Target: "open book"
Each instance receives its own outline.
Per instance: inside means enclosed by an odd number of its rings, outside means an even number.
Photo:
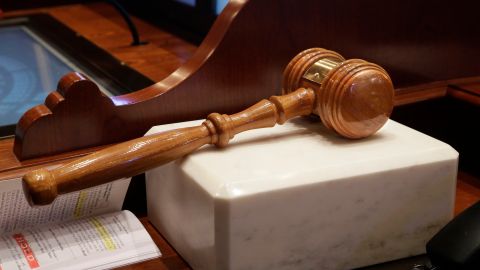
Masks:
[[[129,183],[131,179],[123,179],[103,185],[58,197],[52,205],[33,208],[29,206],[24,196],[21,184],[21,179],[0,180],[0,270],[61,269],[108,269],[158,257],[161,255],[159,250],[139,220],[130,211],[120,211]]]

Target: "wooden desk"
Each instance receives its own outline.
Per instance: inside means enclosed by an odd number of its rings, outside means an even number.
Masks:
[[[128,30],[118,14],[109,5],[98,3],[99,4],[75,5],[24,11],[8,12],[5,16],[20,15],[35,12],[47,12],[88,39],[111,53],[116,57],[155,81],[159,81],[175,70],[191,56],[196,47],[168,33],[134,18],[139,29],[142,40],[150,41],[148,45],[137,47],[129,47],[130,37]],[[97,149],[88,149],[57,155],[52,157],[29,160],[21,162],[16,159],[12,152],[12,139],[5,139],[0,141],[0,179],[23,175],[27,171],[35,167],[64,161],[88,153]],[[160,249],[163,255],[161,258],[121,268],[119,269],[189,269],[188,265],[175,251],[150,223],[145,215],[145,211],[138,211],[137,214]],[[458,176],[456,208],[454,213],[458,213],[475,202],[480,198],[480,179],[467,173],[460,171]]]

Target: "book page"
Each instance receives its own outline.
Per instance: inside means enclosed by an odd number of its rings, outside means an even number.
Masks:
[[[19,270],[42,269],[69,269],[73,270],[88,269],[107,269],[157,257],[161,255],[159,250],[138,219],[130,211],[122,211],[113,213],[96,216],[50,225],[46,225],[31,229],[14,231],[0,236],[0,269],[4,270],[11,269]]]
[[[22,187],[21,178],[6,180],[0,181],[0,234],[20,229],[37,226],[43,224],[73,219],[93,215],[117,211],[121,210],[127,189],[130,182],[130,178],[121,179],[113,182],[72,193],[61,195],[50,205],[38,207],[31,207],[26,200]]]

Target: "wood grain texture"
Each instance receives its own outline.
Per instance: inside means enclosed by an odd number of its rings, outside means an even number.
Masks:
[[[26,138],[33,136],[42,136],[37,133],[38,128],[49,129],[55,126],[62,126],[67,129],[49,135],[57,141],[63,142],[66,147],[73,148],[74,144],[69,138],[82,137],[86,147],[96,146],[97,137],[116,136],[113,134],[102,134],[102,130],[94,129],[101,123],[115,123],[115,118],[112,114],[114,106],[113,102],[101,92],[95,83],[77,73],[71,73],[66,75],[60,80],[57,91],[50,93],[47,97],[44,105],[34,107],[26,112],[20,119],[16,130],[16,135]],[[45,147],[54,147],[54,145],[47,146],[46,143],[52,143],[52,141],[47,140],[40,144],[31,143],[35,140],[31,139],[29,140],[15,141],[14,148],[14,152],[17,153],[26,148],[38,151]],[[90,129],[82,129],[72,121],[68,121],[68,116],[81,114],[88,118],[97,120]],[[83,99],[82,103],[76,102]],[[36,121],[36,125],[31,124]],[[24,129],[18,127],[27,127]]]
[[[188,60],[194,53],[197,47],[187,42],[164,30],[151,25],[135,17],[132,18],[137,27],[142,40],[148,41],[148,44],[141,46],[130,46],[131,40],[130,33],[122,18],[114,8],[107,4],[99,2],[81,5],[71,5],[5,12],[3,17],[11,17],[37,13],[47,13],[61,22],[99,47],[109,52],[115,57],[127,65],[135,69],[155,81],[160,81],[169,75]]]
[[[157,81],[163,79],[191,57],[196,47],[163,30],[150,25],[136,18],[132,18],[136,24],[142,38],[149,41],[149,45],[136,47],[128,46],[130,42],[128,29],[119,15],[110,5],[103,3],[93,3],[84,5],[72,5],[13,11],[2,13],[5,18],[37,13],[47,13],[66,25],[101,48],[111,53],[120,60],[153,79]],[[69,159],[81,156],[99,149],[104,146],[88,148],[89,147],[67,152],[57,152],[57,154],[20,161],[13,152],[13,139],[8,138],[0,140],[0,179],[18,177],[26,172],[43,164],[57,164]],[[37,117],[43,115],[42,111],[46,114],[50,113],[45,104],[43,111],[41,106]],[[50,141],[33,141],[31,146],[35,148],[37,143],[42,144]],[[54,93],[56,100],[60,99],[58,93]],[[70,140],[65,138],[61,140]]]
[[[466,83],[460,84],[450,85],[447,90],[447,95],[455,99],[461,100],[476,106],[480,106],[480,82],[476,82],[474,83]]]
[[[223,115],[216,113],[210,114],[205,122],[199,126],[168,131],[143,137],[116,145],[78,159],[53,170],[40,169],[27,174],[23,177],[25,191],[31,203],[38,205],[50,204],[58,195],[106,183],[120,178],[133,176],[181,157],[194,151],[205,144],[214,144],[223,148],[235,134],[252,129],[274,126],[278,122],[283,122],[292,117],[312,114],[315,99],[313,90],[302,88],[285,96],[279,97],[272,97],[273,101],[263,100],[242,112],[232,115]]]
[[[430,83],[419,84],[414,86],[403,88],[396,88],[395,95],[395,100],[394,102],[395,106],[399,106],[411,104],[428,100],[451,96],[448,92],[454,89],[463,89],[470,93],[480,93],[480,76],[475,76],[473,77],[452,79],[450,80],[430,82]]]
[[[319,105],[316,110],[322,116],[322,121],[327,127],[330,126],[338,133],[345,137],[354,139],[366,137],[374,133],[382,127],[388,119],[392,111],[394,91],[392,83],[387,73],[380,67],[362,60],[355,59],[342,62],[339,66],[326,76],[325,83],[321,83],[320,94],[317,98]]]
[[[202,118],[210,111],[234,112],[266,96],[280,92],[281,70],[297,52],[309,47],[323,47],[334,48],[347,57],[356,56],[378,63],[388,71],[397,87],[405,88],[438,81],[438,87],[444,87],[458,79],[478,76],[479,69],[477,63],[480,57],[480,51],[476,49],[480,44],[480,27],[474,20],[479,3],[471,2],[460,5],[450,5],[448,1],[388,1],[373,0],[362,3],[358,2],[305,0],[299,1],[279,0],[273,6],[270,0],[245,1],[231,1],[219,17],[202,44],[189,61],[163,80],[152,86],[134,93],[111,98],[116,107],[115,118],[118,124],[101,123],[82,114],[68,116],[70,120],[83,119],[76,124],[83,129],[103,129],[102,134],[112,134],[121,130],[114,138],[100,136],[94,145],[113,143],[140,136],[153,125]],[[34,140],[44,148],[31,150],[24,146],[33,144],[23,142],[22,151],[17,152],[17,156],[23,159],[86,147],[82,137],[70,138],[61,135],[62,140],[57,140],[58,136],[50,136],[52,132],[61,133],[66,129],[59,125],[48,128],[18,127],[44,136],[39,139],[16,136],[17,141]],[[32,120],[31,125],[35,126],[36,122]],[[377,7],[383,7],[379,13]]]
[[[284,71],[283,86],[283,92],[287,93],[299,87],[310,87],[316,91],[316,103],[313,111],[320,117],[324,125],[345,137],[353,139],[366,137],[374,133],[384,125],[392,111],[394,95],[393,85],[389,76],[385,70],[377,65],[358,59],[345,60],[342,56],[335,52],[319,48],[312,48],[301,52],[291,60]]]
[[[480,178],[465,172],[459,171],[457,179],[458,179],[457,184],[456,196],[455,209],[455,215],[457,215],[480,200]]]
[[[300,53],[287,67],[284,76],[290,87],[301,87],[282,96],[273,96],[268,100],[263,100],[245,110],[232,115],[213,113],[199,126],[168,131],[143,137],[116,145],[86,156],[53,170],[42,169],[26,174],[23,178],[25,192],[31,203],[39,205],[50,204],[60,194],[72,192],[102,184],[124,177],[130,177],[179,158],[194,151],[204,145],[209,144],[224,147],[238,133],[253,129],[271,127],[298,116],[304,116],[316,113],[328,127],[344,137],[355,139],[367,137],[379,130],[388,119],[393,107],[393,85],[387,73],[379,66],[359,59],[345,60],[339,55],[333,62],[331,57],[337,53],[316,47]],[[93,83],[74,72],[64,77],[59,84],[59,94],[51,93],[46,103],[53,114],[60,115],[56,110],[77,110],[75,104],[66,104],[70,95],[89,95],[91,100],[105,100],[107,106],[112,106],[109,99],[101,95]],[[312,68],[325,63],[326,58],[330,63],[323,78],[317,73],[313,81],[306,75]],[[97,119],[104,117],[101,112],[112,111],[104,109],[97,112],[94,108],[103,108],[102,104],[90,103],[79,111],[98,114]],[[301,88],[306,82],[313,88]],[[52,125],[48,118],[46,114],[47,124]],[[81,132],[72,127],[72,132]],[[295,79],[300,75],[304,77],[299,80]],[[21,118],[20,123],[29,119]],[[79,92],[76,88],[85,90]],[[317,72],[322,72],[321,67]]]
[[[401,15],[406,17],[384,22],[391,28],[396,20],[402,25],[407,20],[413,18],[412,25],[409,30],[413,37],[401,37],[396,41],[388,42],[391,46],[399,49],[395,52],[390,51],[384,55],[394,55],[400,68],[402,61],[413,61],[406,58],[408,48],[414,52],[417,43],[428,44],[430,39],[441,39],[440,43],[445,42],[449,39],[455,43],[452,47],[461,47],[462,42],[468,43],[470,39],[480,36],[474,33],[476,30],[469,27],[462,28],[468,18],[469,11],[465,12],[455,12],[464,8],[456,5],[451,7],[452,12],[441,12],[434,15],[435,11],[446,9],[436,7],[436,2],[428,1],[424,3],[404,2],[410,5],[398,10],[408,10]],[[98,13],[87,6],[69,6],[55,8],[55,12],[63,12],[67,10],[73,10],[77,13],[81,13],[86,16],[71,16],[67,13],[61,16],[71,19],[67,24],[82,35],[86,31],[90,33],[88,38],[93,41],[102,40],[108,43],[109,36],[113,39],[127,31],[121,24],[112,24],[109,18],[99,18],[103,11]],[[9,139],[0,140],[0,180],[9,178],[20,177],[29,170],[51,164],[57,164],[99,149],[100,148],[77,150],[52,156],[20,161],[16,159],[12,151],[13,145],[13,140]],[[141,220],[147,230],[161,250],[164,256],[158,259],[120,268],[121,269],[190,269],[177,253],[148,221],[148,217],[142,217]],[[452,76],[451,79],[432,83],[416,84],[410,87],[399,86],[396,99],[396,105],[404,105],[433,98],[444,97],[447,89],[447,85],[463,80]],[[467,207],[480,199],[480,180],[478,176],[467,174],[461,171],[459,173],[456,197],[456,213]],[[437,32],[441,31],[443,22],[435,26],[435,20],[442,20],[448,18],[445,22],[450,21],[460,26],[457,38],[452,37],[453,30],[449,36],[439,35],[435,37],[430,34],[423,39],[422,32],[428,29],[419,30],[417,22],[423,22],[424,28],[431,24],[430,29],[440,28]],[[440,47],[434,50],[422,49],[429,52],[428,58],[425,63],[420,63],[419,69],[429,70],[428,66],[434,64],[438,70],[444,65],[439,64],[445,55]],[[131,49],[123,47],[122,43],[114,44],[112,41],[110,50],[117,50],[117,53],[125,51],[124,56],[141,57],[143,53],[126,52]],[[463,61],[467,67],[473,63],[478,63],[478,59],[466,52],[464,56],[455,63],[456,66],[462,65]],[[93,19],[95,24],[110,24],[113,29],[90,27],[83,29],[82,24],[87,23]],[[359,44],[354,41],[351,45],[353,51],[357,45],[363,49],[368,49],[368,40],[360,39],[364,41]],[[435,110],[425,110],[423,114],[428,114],[437,119],[439,111]],[[456,133],[459,140],[463,140],[462,131],[454,127],[451,133]],[[342,40],[337,42],[349,41],[350,37],[343,35],[339,35]],[[476,8],[467,7],[473,3],[467,3],[465,8],[475,12]],[[458,110],[447,107],[445,110],[453,113]],[[254,88],[244,87],[245,92],[256,90]],[[408,75],[408,65],[404,63],[406,75]],[[421,125],[428,129],[430,121]],[[381,54],[381,45],[374,47]],[[382,2],[379,6],[395,4]],[[456,119],[463,119],[462,115],[455,115]],[[160,38],[158,47],[164,46]],[[328,46],[324,44],[315,44],[311,46]],[[480,77],[470,80],[480,82]],[[333,35],[334,30],[325,30]],[[427,9],[427,5],[432,6],[433,10]],[[418,9],[412,6],[416,4],[420,5]],[[464,18],[459,18],[464,14],[468,16]],[[158,65],[162,66],[162,61],[158,61]],[[128,59],[120,58],[128,63]],[[471,36],[466,32],[472,31]],[[385,12],[392,9],[390,6]],[[473,23],[472,27],[479,26]],[[329,28],[334,28],[333,23]],[[475,47],[475,42],[470,46]],[[476,15],[469,18],[474,19]],[[401,44],[399,40],[405,41]],[[47,9],[40,9],[47,12]],[[419,102],[420,107],[424,106]],[[442,6],[445,1],[441,1]],[[432,42],[431,47],[435,47]],[[151,74],[155,74],[154,69]],[[127,38],[123,39],[128,42]],[[145,60],[137,60],[141,62]]]
[[[331,61],[333,52],[319,48],[315,48],[302,52],[292,60],[293,65],[288,65],[284,74],[284,81],[299,89],[281,96],[273,96],[268,100],[263,100],[241,112],[231,115],[213,113],[199,126],[168,131],[139,138],[116,145],[86,156],[53,170],[42,169],[28,173],[23,178],[25,192],[31,203],[38,205],[51,204],[59,194],[72,192],[102,184],[124,177],[130,177],[179,158],[194,151],[203,145],[214,144],[219,147],[224,147],[238,133],[253,129],[271,127],[298,116],[304,116],[316,113],[328,127],[346,138],[357,139],[372,135],[386,123],[393,107],[393,85],[387,73],[380,67],[360,59],[346,60],[340,57],[335,59],[342,62]],[[71,93],[81,93],[70,89],[74,87],[87,88],[98,95],[99,91],[90,81],[83,79],[77,74],[71,74],[77,81],[72,83],[73,79],[65,76],[59,84],[60,92],[66,97]],[[326,58],[331,65],[326,68],[324,79],[317,73],[313,81],[307,74],[312,68],[325,63]],[[48,103],[52,112],[58,107],[68,109],[76,108],[71,105],[61,107],[63,100],[54,95]],[[313,88],[301,88],[306,81]],[[299,75],[304,77],[300,80],[295,79]],[[315,71],[322,73],[322,67]],[[101,106],[93,104],[92,109]],[[293,78],[292,83],[287,78]],[[91,87],[83,86],[89,83]]]

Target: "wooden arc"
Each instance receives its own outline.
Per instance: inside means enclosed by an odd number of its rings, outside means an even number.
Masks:
[[[435,87],[444,87],[460,82],[478,82],[480,73],[478,62],[480,58],[480,26],[476,21],[477,3],[473,1],[459,5],[453,5],[447,0],[414,2],[373,0],[366,2],[361,1],[275,0],[232,0],[220,15],[202,44],[190,60],[167,78],[147,88],[130,94],[109,98],[101,95],[96,86],[78,74],[69,74],[62,79],[58,90],[49,95],[44,105],[39,105],[26,112],[18,123],[15,136],[14,153],[21,160],[89,147],[114,143],[141,136],[153,125],[202,118],[212,111],[231,113],[242,109],[258,100],[281,92],[282,72],[291,58],[304,49],[315,47],[329,48],[338,52],[346,58],[356,57],[377,63],[387,70],[396,86],[403,89],[413,87],[415,91]],[[412,91],[399,91],[407,94],[406,101],[412,95]],[[460,14],[453,19],[451,14]]]

